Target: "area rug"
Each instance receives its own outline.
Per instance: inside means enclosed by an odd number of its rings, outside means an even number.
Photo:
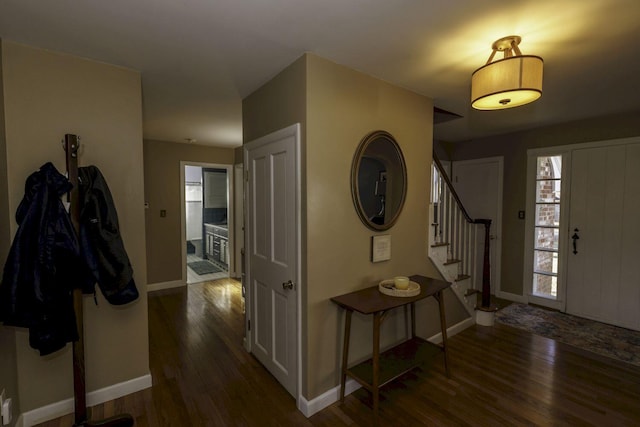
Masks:
[[[188,267],[192,269],[196,273],[199,275],[203,275],[223,271],[208,261],[197,261],[193,262],[187,263]]]
[[[625,362],[640,366],[640,332],[613,326],[555,311],[551,311],[528,305],[514,303],[496,312],[496,321],[500,323],[521,329],[589,351]]]

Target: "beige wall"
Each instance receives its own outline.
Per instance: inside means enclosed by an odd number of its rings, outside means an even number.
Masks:
[[[100,168],[109,184],[119,216],[121,231],[133,268],[141,299],[125,307],[111,307],[98,292],[98,306],[94,305],[92,298],[85,298],[86,373],[87,390],[91,391],[149,374],[145,243],[144,222],[142,120],[140,74],[136,72],[63,54],[33,48],[5,41],[2,53],[5,116],[8,211],[12,217],[23,195],[25,178],[49,160],[61,171],[65,171],[65,155],[60,142],[66,132],[81,135],[80,165],[94,164]],[[16,340],[17,373],[21,410],[27,411],[73,396],[71,346],[47,357],[41,357],[28,344],[28,332],[18,328]],[[11,221],[11,235],[18,226]]]
[[[309,54],[308,63],[306,172],[307,186],[307,267],[308,365],[314,368],[307,372],[307,396],[312,398],[339,384],[339,372],[343,315],[340,309],[329,301],[330,297],[375,284],[380,280],[399,275],[419,274],[439,277],[427,257],[428,208],[430,167],[432,155],[432,100],[315,56]],[[350,187],[351,163],[358,144],[367,133],[381,129],[390,132],[399,143],[406,161],[408,177],[408,192],[403,210],[397,222],[390,230],[380,233],[373,232],[362,224],[354,209]],[[354,314],[352,336],[352,361],[370,355],[371,318]],[[390,234],[392,239],[392,257],[389,262],[370,263],[371,237],[378,234]],[[419,335],[430,336],[438,331],[438,322],[433,301],[428,301],[419,308]],[[403,320],[397,311],[386,319],[383,328],[382,346],[389,345],[403,336]]]
[[[246,142],[297,122],[302,124],[303,180],[303,282],[301,287],[303,304],[303,396],[310,400],[339,384],[340,358],[343,316],[340,310],[329,301],[330,297],[365,287],[398,274],[418,274],[438,276],[427,258],[428,203],[432,140],[432,103],[429,99],[312,55],[305,55],[243,102],[243,123]],[[404,209],[396,225],[386,233],[375,233],[364,226],[354,210],[350,187],[350,174],[352,158],[359,143],[366,134],[377,129],[385,129],[395,136],[405,155],[408,173],[408,194]],[[371,319],[355,315],[353,320],[352,359],[361,358],[370,352]],[[392,260],[376,264],[370,263],[370,239],[375,234],[390,234],[392,238]],[[430,336],[438,331],[438,320],[434,302],[428,300],[419,309],[420,334]],[[387,345],[402,337],[404,330],[400,317],[392,314],[385,322],[382,344]],[[448,312],[450,324],[467,317],[462,306],[449,295]]]
[[[525,221],[517,218],[518,210],[526,210],[526,170],[527,150],[531,148],[547,147],[636,136],[640,135],[640,111],[612,116],[602,117],[556,125],[524,132],[520,132],[461,143],[453,144],[453,160],[463,160],[497,156],[504,156],[503,211],[501,290],[523,296],[523,274]],[[526,214],[533,215],[533,211]]]
[[[230,165],[234,164],[234,148],[220,148],[186,144],[144,140],[144,167],[145,201],[149,203],[149,208],[145,210],[147,267],[148,283],[153,284],[182,280],[181,204],[180,194],[180,162],[184,161]],[[160,210],[166,210],[166,217],[160,217]]]
[[[3,388],[6,393],[6,397],[13,398],[13,414],[20,414],[20,405],[17,372],[16,345],[16,341],[14,328],[0,326],[0,392]],[[16,415],[9,426],[15,425]]]
[[[7,170],[7,148],[5,130],[4,107],[4,94],[3,85],[0,84],[0,208],[0,260],[3,266],[9,250],[10,244],[10,225],[12,221],[12,216],[6,206],[8,206],[8,193]],[[2,63],[3,42],[0,38],[0,82],[3,82]]]
[[[243,100],[243,142],[247,143],[275,131],[296,123],[301,123],[301,133],[304,147],[304,142],[306,114],[306,56],[302,56],[262,87]]]
[[[2,67],[2,57],[3,43],[0,38],[0,268],[3,267],[10,248],[11,236],[10,230],[12,219],[8,207],[8,187],[7,174],[6,147],[4,111],[4,97]],[[20,404],[19,400],[18,389],[15,329],[6,327],[0,325],[0,389],[6,389],[7,397],[11,397],[14,399],[15,413],[20,413]],[[14,419],[10,425],[15,425],[15,419]]]

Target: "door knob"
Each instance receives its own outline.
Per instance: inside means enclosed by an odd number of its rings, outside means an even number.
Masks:
[[[294,285],[292,281],[290,280],[287,282],[283,282],[282,285],[283,289],[286,290],[292,290],[294,287]]]

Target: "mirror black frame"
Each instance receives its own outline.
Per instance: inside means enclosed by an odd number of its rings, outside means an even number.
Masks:
[[[351,173],[351,189],[353,202],[357,213],[364,225],[375,231],[382,231],[387,230],[393,226],[397,220],[403,208],[407,192],[407,174],[405,161],[399,145],[393,136],[389,133],[383,130],[379,130],[370,133],[363,138],[356,151],[352,162]],[[382,224],[375,223],[366,213],[361,200],[359,179],[362,160],[366,156],[368,148],[375,142],[381,140],[390,144],[390,148],[393,152],[395,158],[389,158],[389,156],[382,158],[378,155],[377,161],[384,162],[386,167],[385,172],[387,174],[393,162],[393,169],[399,171],[402,179],[400,200],[394,203],[395,212],[391,212],[389,218],[384,220]],[[386,202],[382,200],[383,205],[386,207]],[[390,180],[397,179],[392,176]]]

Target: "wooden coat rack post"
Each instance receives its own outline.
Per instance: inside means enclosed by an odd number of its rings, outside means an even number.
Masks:
[[[100,421],[87,421],[85,369],[84,340],[83,313],[83,292],[80,282],[73,289],[73,303],[79,340],[73,342],[73,366],[74,388],[75,420],[74,426],[79,427],[105,426],[116,427],[131,427],[134,423],[133,418],[128,414],[119,415]],[[68,195],[70,204],[69,215],[77,236],[80,236],[80,214],[78,168],[78,152],[80,138],[76,135],[66,133],[64,141],[64,148],[66,152],[66,166],[69,180],[73,186]]]

